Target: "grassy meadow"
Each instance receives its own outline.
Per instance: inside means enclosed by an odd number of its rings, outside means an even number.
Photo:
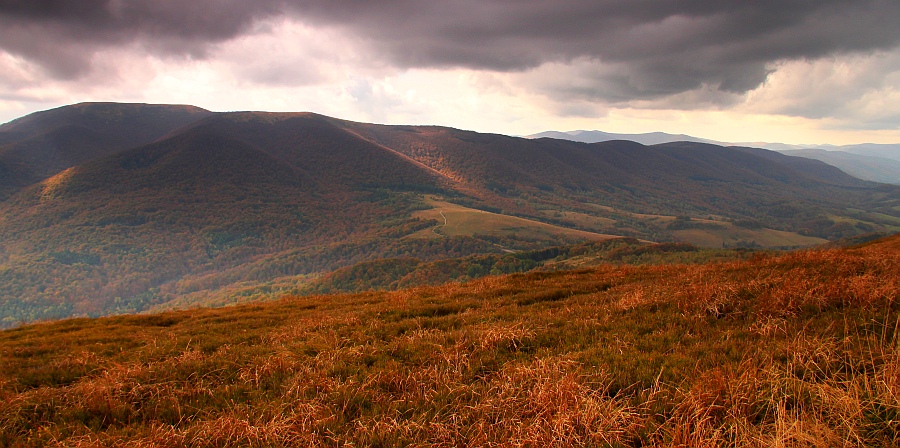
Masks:
[[[423,220],[432,220],[440,223],[436,227],[421,230],[408,237],[413,238],[438,238],[442,236],[469,236],[482,235],[523,238],[538,241],[571,241],[575,240],[598,241],[613,238],[620,230],[613,219],[600,217],[574,212],[544,211],[544,217],[565,224],[561,226],[514,216],[493,213],[439,200],[432,196],[426,196],[424,203],[432,208],[416,211],[413,216]],[[606,208],[604,212],[620,214],[648,226],[669,230],[671,234],[668,238],[706,248],[747,245],[764,248],[791,248],[811,246],[826,243],[826,239],[791,232],[760,227],[756,228],[741,227],[727,221],[695,218],[688,220],[689,224],[676,227],[671,224],[679,219],[675,216],[629,213]],[[592,231],[577,229],[593,229]]]
[[[275,302],[154,314],[68,320],[30,325],[0,332],[0,446],[220,447],[343,446],[893,446],[900,444],[900,320],[900,236],[848,249],[813,250],[698,265],[603,265],[586,269],[517,274],[389,292],[283,298]]]
[[[539,241],[557,241],[561,239],[571,241],[597,241],[618,238],[614,235],[597,233],[563,227],[524,218],[489,212],[438,200],[433,197],[426,197],[425,203],[432,208],[415,212],[412,216],[424,220],[433,220],[439,223],[436,227],[420,231],[408,237],[415,238],[436,238],[450,236],[469,236],[482,235],[508,237],[515,237]]]
[[[803,235],[793,232],[763,228],[759,229],[751,229],[741,228],[730,223],[718,222],[701,228],[678,230],[673,231],[674,237],[677,241],[685,242],[702,247],[726,247],[744,244],[768,248],[791,247],[804,247],[827,243],[825,239]]]

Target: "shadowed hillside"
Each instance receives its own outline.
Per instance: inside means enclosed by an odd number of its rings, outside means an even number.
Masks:
[[[277,302],[139,316],[78,319],[0,331],[0,444],[7,446],[319,446],[323,445],[398,446],[423,444],[445,446],[504,445],[589,446],[896,446],[900,440],[900,354],[897,350],[900,285],[900,236],[853,248],[807,251],[714,264],[641,266],[603,265],[589,269],[512,275],[385,293],[285,298]]]
[[[125,151],[71,168],[14,196],[3,204],[0,231],[4,235],[1,307],[6,317],[27,319],[143,310],[189,292],[251,279],[260,280],[321,271],[374,257],[400,243],[395,239],[431,224],[410,217],[420,199],[402,191],[438,190],[438,176],[416,165],[398,163],[399,155],[337,131],[314,117],[288,115],[230,114],[211,117],[156,143]],[[475,251],[493,251],[487,243],[458,243]],[[429,258],[413,241],[404,247],[409,253]],[[207,277],[193,286],[179,282],[187,276]],[[444,247],[443,254],[468,254]],[[357,246],[341,248],[348,241]],[[28,315],[41,309],[46,314]]]
[[[209,115],[210,111],[190,106],[103,103],[84,103],[31,114],[0,126],[0,200],[23,187],[42,180],[70,167],[135,146],[151,142],[184,125]]]

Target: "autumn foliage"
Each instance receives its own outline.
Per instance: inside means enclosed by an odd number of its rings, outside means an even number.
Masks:
[[[581,270],[517,274],[401,291],[283,299],[279,302],[151,315],[72,320],[21,327],[0,334],[0,445],[7,446],[409,446],[532,445],[659,446],[896,446],[900,441],[900,352],[898,348],[898,299],[900,292],[900,238],[896,237],[855,248],[809,251],[705,265],[602,266]]]

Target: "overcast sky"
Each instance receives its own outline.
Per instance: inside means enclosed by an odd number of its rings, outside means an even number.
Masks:
[[[0,0],[0,123],[34,111],[82,101],[108,101],[194,104],[211,110],[313,111],[345,119],[383,123],[436,124],[487,132],[521,135],[547,130],[597,129],[612,132],[670,131],[725,141],[777,141],[789,143],[900,143],[900,0],[429,0]]]

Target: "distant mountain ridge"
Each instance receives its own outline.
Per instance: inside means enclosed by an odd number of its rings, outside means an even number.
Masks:
[[[658,132],[631,134],[610,133],[599,131],[578,130],[569,132],[549,131],[543,132],[526,136],[526,138],[553,138],[569,140],[587,143],[595,143],[616,140],[623,140],[632,141],[646,145],[652,145],[682,141],[716,144],[726,146],[720,142],[695,137],[683,134],[670,134],[662,132]]]
[[[865,156],[882,158],[900,161],[900,144],[878,144],[870,143],[843,145],[818,144],[800,145],[776,143],[747,143],[743,145],[760,147],[766,149],[781,151],[785,151],[809,149],[817,149],[832,152],[840,152]]]
[[[800,145],[760,142],[743,142],[731,143],[705,139],[683,134],[671,134],[660,132],[633,134],[610,133],[601,131],[576,130],[567,132],[547,131],[530,135],[525,138],[552,138],[591,143],[618,140],[628,140],[650,145],[682,141],[714,144],[721,146],[733,146],[758,148],[782,152],[789,155],[819,160],[836,167],[855,177],[866,180],[900,185],[900,144],[814,145]]]
[[[783,154],[819,160],[841,169],[851,175],[863,179],[892,184],[900,184],[900,160],[883,157],[865,155],[838,150],[810,149],[798,149],[794,150],[781,150]]]

